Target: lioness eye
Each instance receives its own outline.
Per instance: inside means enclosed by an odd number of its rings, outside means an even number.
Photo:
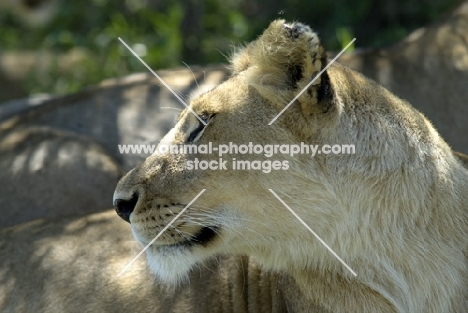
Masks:
[[[203,114],[199,116],[206,124],[207,125],[203,124],[198,118],[197,120],[199,124],[198,125],[190,134],[187,140],[189,142],[193,142],[198,140],[201,136],[206,127],[211,119],[213,115]]]

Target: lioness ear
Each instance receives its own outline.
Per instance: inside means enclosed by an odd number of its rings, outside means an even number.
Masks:
[[[307,26],[300,23],[286,24],[284,20],[277,20],[272,23],[257,40],[249,44],[246,48],[234,55],[232,62],[234,73],[238,73],[246,70],[248,83],[252,85],[266,98],[274,97],[273,103],[278,103],[278,96],[284,99],[285,104],[292,100],[295,95],[299,94],[326,65],[327,60],[325,51],[316,33]],[[332,91],[327,73],[325,72],[317,78],[309,88],[297,99],[300,103],[303,114],[307,116],[316,113],[327,112],[331,103]]]

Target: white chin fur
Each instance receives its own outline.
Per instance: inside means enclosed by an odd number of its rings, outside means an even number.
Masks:
[[[166,283],[173,284],[177,284],[188,279],[188,275],[193,266],[200,261],[189,251],[191,250],[181,247],[162,247],[158,250],[149,248],[146,252],[148,265],[151,271],[157,275],[160,279]]]

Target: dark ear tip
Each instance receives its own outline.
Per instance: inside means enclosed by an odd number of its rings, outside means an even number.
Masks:
[[[333,98],[333,93],[332,88],[329,77],[327,71],[324,71],[321,76],[321,82],[320,87],[318,90],[317,96],[317,100],[320,102],[330,100]]]
[[[295,23],[291,25],[290,25],[286,23],[284,25],[283,23],[283,28],[285,28],[287,30],[290,37],[295,39],[299,38],[299,36],[306,32],[311,32],[311,31],[310,27],[301,23]]]

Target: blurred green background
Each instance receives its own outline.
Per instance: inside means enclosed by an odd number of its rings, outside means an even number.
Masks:
[[[100,0],[78,1],[50,0],[15,0],[23,4],[0,6],[0,75],[7,76],[8,83],[13,82],[18,89],[18,93],[0,95],[2,101],[25,94],[48,93],[61,94],[74,92],[110,77],[117,77],[146,70],[136,58],[129,56],[129,52],[116,38],[121,37],[154,69],[161,69],[189,65],[225,62],[233,47],[254,39],[273,19],[280,18],[303,21],[319,32],[328,50],[338,50],[356,36],[356,47],[382,47],[400,39],[416,28],[426,25],[459,1],[451,0],[419,0],[397,1],[361,0],[357,1],[335,0],[316,0],[312,1],[292,0],[277,1],[221,0],[162,0],[158,1],[140,0]]]

